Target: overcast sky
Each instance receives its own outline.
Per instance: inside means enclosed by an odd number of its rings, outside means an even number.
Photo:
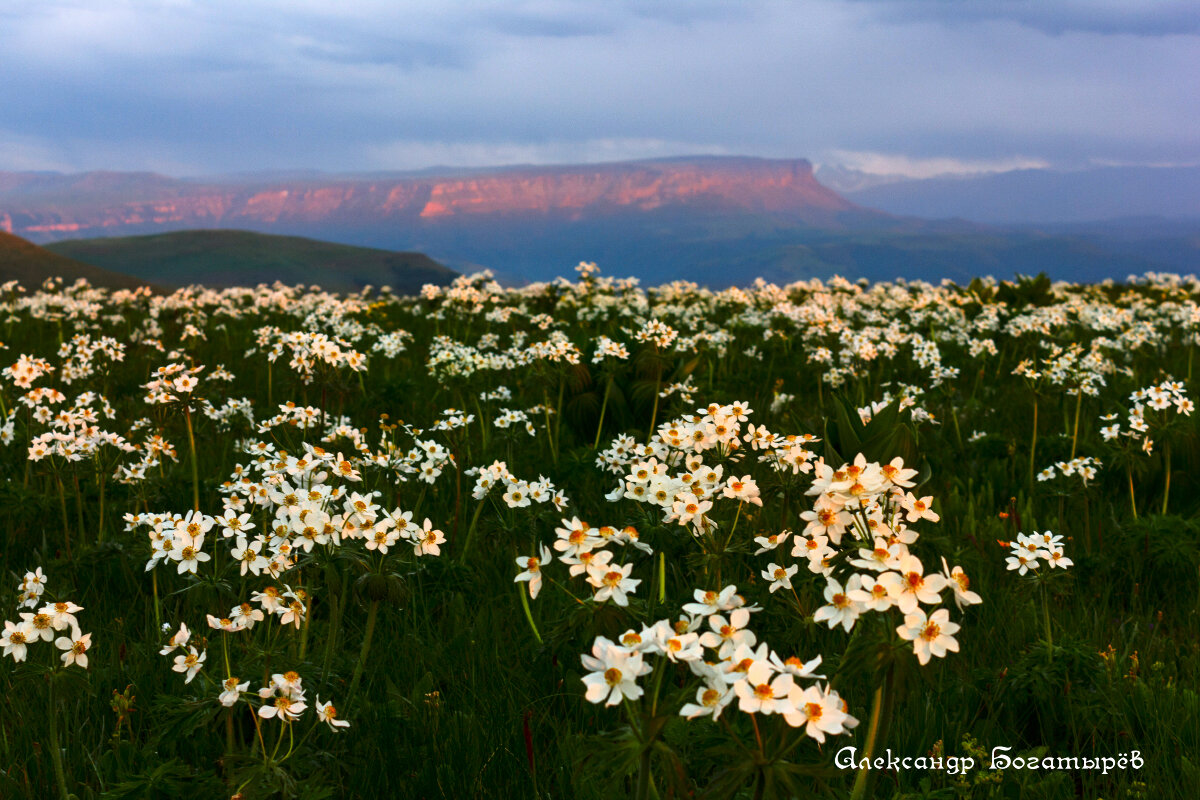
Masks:
[[[0,170],[148,169],[178,176],[279,169],[344,171],[614,160],[700,153],[801,157],[878,172],[933,173],[1048,165],[1200,163],[1200,3],[1165,0],[740,0],[480,0],[476,2],[371,0],[0,0]]]

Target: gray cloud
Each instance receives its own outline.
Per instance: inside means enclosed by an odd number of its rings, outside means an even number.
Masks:
[[[699,2],[504,0],[467,4],[370,2],[129,0],[115,5],[53,0],[29,4],[0,2],[0,168],[153,168],[177,174],[308,167],[334,170],[415,168],[429,164],[585,160],[709,152],[828,158],[840,150],[897,158],[1000,162],[1013,158],[1074,164],[1098,160],[1181,162],[1200,160],[1200,35],[1164,35],[1194,29],[1179,3],[925,2],[906,0]]]
[[[1154,37],[1178,35],[1195,35],[1200,33],[1200,6],[1188,0],[853,0],[859,3],[878,5],[884,18],[893,21],[933,20],[949,24],[967,24],[988,21],[1011,22],[1053,35],[1075,32]]]

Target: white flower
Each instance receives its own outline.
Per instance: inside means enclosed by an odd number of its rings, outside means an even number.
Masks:
[[[198,652],[195,648],[189,646],[187,654],[176,656],[174,660],[173,671],[182,673],[186,673],[186,677],[185,684],[191,682],[202,667],[206,658],[206,652]]]
[[[337,717],[338,712],[335,706],[330,702],[322,703],[318,694],[316,709],[319,720],[328,724],[332,730],[336,732],[338,728],[342,728],[349,727],[350,723]]]
[[[596,558],[588,568],[588,582],[597,589],[593,597],[596,602],[604,602],[611,598],[618,606],[628,606],[628,600],[627,594],[632,593],[641,582],[641,579],[633,579],[629,577],[633,568],[632,564],[617,565],[609,563],[601,564],[596,564]]]
[[[948,609],[938,609],[927,617],[924,611],[918,608],[913,613],[907,614],[903,625],[897,627],[897,632],[901,637],[914,642],[914,650],[920,664],[926,665],[932,656],[944,657],[947,651],[958,652],[959,646],[953,635],[961,628],[958,624],[950,621]]]
[[[701,716],[710,716],[715,720],[719,718],[721,713],[735,695],[733,689],[722,682],[713,681],[697,690],[695,703],[687,703],[682,706],[679,713],[688,719],[694,719]]]
[[[878,580],[885,585],[902,613],[909,614],[917,608],[919,603],[934,605],[940,602],[940,592],[946,587],[946,578],[938,574],[925,575],[923,566],[916,556],[909,555],[901,559],[897,572],[884,573]]]
[[[785,569],[772,561],[762,573],[762,577],[766,580],[771,581],[769,592],[773,593],[780,588],[792,589],[791,578],[798,570],[797,566],[793,565]]]
[[[969,590],[970,581],[967,575],[959,565],[950,570],[944,557],[942,559],[943,574],[953,591],[956,604],[960,610],[966,605],[978,604],[982,602],[982,598],[976,593]]]
[[[650,672],[652,668],[644,663],[640,652],[631,652],[616,645],[604,637],[597,637],[593,645],[592,655],[582,654],[581,659],[584,668],[591,672],[580,680],[586,685],[586,699],[593,703],[603,702],[607,705],[616,705],[626,698],[635,700],[641,697],[644,690],[635,683],[637,678]]]
[[[241,693],[247,690],[249,686],[249,682],[238,683],[238,677],[230,677],[222,683],[223,689],[218,698],[220,703],[226,707],[232,707],[240,697]]]
[[[813,616],[814,622],[827,621],[830,630],[840,623],[847,632],[851,630],[863,608],[850,597],[851,592],[861,587],[861,578],[856,574],[851,577],[846,589],[834,578],[829,578],[824,594],[827,604],[817,609]]]
[[[31,624],[27,622],[16,624],[6,620],[4,624],[5,628],[3,635],[0,639],[0,644],[4,649],[4,655],[11,655],[16,663],[26,660],[27,653],[27,645],[36,639],[34,631]]]
[[[818,742],[824,743],[826,734],[839,735],[858,724],[858,720],[846,713],[838,694],[827,687],[823,690],[814,686],[803,689],[794,684],[789,699],[793,711],[784,715],[785,721],[792,727],[804,727],[806,735]]]
[[[542,585],[542,566],[551,561],[552,555],[549,549],[543,545],[539,545],[539,556],[522,556],[517,558],[516,562],[524,571],[520,573],[514,578],[514,582],[529,581],[528,591],[531,599],[536,599]]]
[[[739,699],[739,709],[744,712],[768,714],[777,713],[789,714],[795,710],[788,698],[795,684],[792,675],[786,672],[773,677],[775,673],[773,666],[767,661],[755,661],[747,670],[745,679],[737,682],[733,687]]]

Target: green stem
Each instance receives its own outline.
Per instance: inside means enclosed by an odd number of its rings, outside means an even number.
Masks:
[[[547,394],[543,389],[543,409],[546,428],[546,433],[554,465],[557,466],[558,458],[557,448],[550,420],[549,410],[550,408]],[[511,467],[512,465],[511,456],[509,460]]]
[[[1165,479],[1165,483],[1161,514],[1165,515],[1167,514],[1172,472],[1171,465],[1171,453],[1169,443],[1164,443]]]
[[[97,536],[97,544],[103,543],[105,530],[105,512],[106,490],[106,480],[102,473],[98,475],[99,489],[99,511],[98,509],[99,518]]]
[[[480,516],[485,504],[483,498],[478,503],[477,508],[472,517],[463,546],[462,550],[459,557],[461,562],[465,564],[468,551]]]
[[[160,603],[158,590],[157,571],[157,566],[152,571],[152,586],[154,605],[155,620],[156,626],[156,635],[161,632],[161,620]]]
[[[1075,458],[1078,435],[1082,401],[1083,394],[1081,386],[1077,388],[1077,400],[1075,414],[1071,453],[1070,458],[1073,459]]]
[[[51,756],[60,800],[69,800],[70,796],[67,787],[67,779],[59,740],[58,721],[58,704],[55,697],[54,686],[54,675],[50,675],[50,689],[49,693],[50,705],[48,716],[49,720],[49,732]]]
[[[350,698],[354,696],[362,676],[364,665],[368,656],[377,618],[380,600],[372,600],[369,610],[362,644],[350,687],[349,692]]]
[[[310,621],[312,617],[312,608],[315,598],[315,593],[309,592],[307,599],[307,605],[304,616],[298,651],[298,660],[303,662],[306,654],[309,631]]]
[[[533,618],[529,604],[526,589],[523,584],[517,584],[522,607],[526,618],[535,637],[538,643],[542,645],[542,639]]]
[[[321,676],[323,682],[328,673],[331,662],[334,645],[339,630],[341,613],[345,596],[346,580],[343,575],[342,581],[343,585],[342,602],[339,602],[339,596],[334,593],[330,593],[330,604],[331,608],[329,629],[326,639],[326,644],[323,659]]]
[[[649,428],[647,434],[647,441],[651,440],[654,434],[659,402],[661,375],[661,364],[656,369],[656,375],[654,385],[654,394],[651,419]]]
[[[603,398],[599,420],[597,427],[593,449],[598,449],[598,445],[600,440],[602,429],[605,416],[606,408],[613,382],[613,376],[609,374]]]
[[[1131,503],[1131,508],[1134,520],[1138,521],[1138,515],[1136,505],[1136,500],[1134,492],[1134,487],[1132,477],[1132,470],[1130,465],[1127,465],[1127,475],[1130,499]]]
[[[197,455],[193,428],[190,411],[190,407],[185,406],[185,418],[189,444],[193,489],[193,509],[198,513],[200,509],[199,496],[199,477]]]
[[[1029,460],[1029,473],[1028,478],[1030,490],[1032,492],[1034,485],[1035,456],[1037,439],[1038,417],[1038,404],[1036,395],[1035,394],[1033,409],[1033,418],[1031,442],[1031,448]]]
[[[66,506],[65,493],[65,488],[61,479],[61,476],[56,474],[56,478],[65,542],[65,549],[68,558],[71,558],[70,525]]]
[[[863,756],[867,763],[871,761],[882,743],[886,740],[894,699],[894,668],[890,664],[885,673],[883,681],[875,690]],[[849,800],[860,800],[871,795],[871,788],[877,773],[869,767],[863,767],[858,773]]]
[[[1046,636],[1047,645],[1048,661],[1052,662],[1054,649],[1050,615],[1049,610],[1049,592],[1043,585],[1042,589],[1043,599],[1043,619]]]
[[[660,550],[658,562],[659,583],[658,600],[660,604],[665,603],[665,554]]]
[[[725,543],[722,552],[727,549],[732,539],[740,518],[740,512],[744,502],[740,500],[735,515],[735,519]]]

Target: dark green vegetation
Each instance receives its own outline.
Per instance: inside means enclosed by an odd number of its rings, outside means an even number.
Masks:
[[[235,230],[194,230],[144,236],[70,240],[46,246],[55,253],[166,286],[201,284],[214,287],[250,286],[275,283],[316,285],[327,291],[355,292],[368,285],[378,288],[389,285],[397,294],[416,294],[426,282],[445,286],[456,274],[422,254],[364,248],[292,236],[279,236]]]
[[[51,251],[13,235],[0,231],[0,282],[17,281],[25,287],[38,287],[47,277],[59,277],[70,283],[79,278],[84,278],[94,286],[133,289],[146,284],[144,280],[97,267]]]
[[[753,620],[759,637],[785,654],[824,655],[823,669],[864,725],[819,747],[803,738],[785,758],[757,758],[751,719],[730,706],[723,726],[677,716],[697,686],[680,668],[663,684],[650,767],[657,797],[846,797],[855,775],[832,766],[838,748],[864,745],[875,661],[858,636],[811,623],[823,583],[800,568],[796,599],[766,591],[751,536],[801,526],[808,477],[762,481],[764,508],[747,508],[732,546],[705,559],[688,533],[629,501],[607,502],[615,478],[596,469],[593,444],[608,377],[589,362],[600,334],[626,341],[634,357],[613,369],[601,442],[624,432],[643,439],[661,385],[692,378],[696,401],[662,400],[659,422],[714,402],[747,401],[752,421],[781,433],[814,433],[847,452],[873,443],[843,413],[903,384],[930,382],[906,345],[895,358],[862,363],[837,392],[820,382],[828,367],[806,360],[817,347],[841,348],[838,332],[781,315],[756,323],[746,304],[765,313],[782,297],[718,298],[690,291],[654,297],[664,319],[691,333],[686,314],[732,334],[728,348],[664,353],[634,342],[616,308],[636,307],[631,298],[578,286],[526,298],[492,297],[487,306],[525,305],[526,314],[490,324],[470,304],[386,302],[369,308],[298,296],[283,306],[202,307],[186,298],[142,300],[106,310],[120,317],[60,321],[24,306],[0,326],[7,363],[24,353],[51,358],[71,325],[131,342],[125,358],[84,381],[65,386],[54,374],[36,384],[105,393],[117,415],[101,427],[124,433],[138,417],[176,446],[180,458],[133,487],[109,482],[102,507],[95,464],[26,463],[24,446],[41,428],[18,409],[15,443],[0,449],[0,592],[13,620],[13,589],[25,571],[41,565],[49,577],[48,597],[78,601],[82,628],[93,632],[90,669],[62,671],[52,687],[36,664],[55,652],[40,644],[24,666],[0,659],[0,797],[42,800],[57,792],[48,752],[52,710],[65,755],[67,785],[79,798],[211,798],[227,796],[246,780],[246,798],[632,797],[640,758],[621,711],[585,702],[580,657],[598,633],[612,637],[657,616],[675,616],[715,568],[766,609]],[[1099,757],[1141,751],[1141,771],[975,771],[961,782],[941,772],[882,772],[874,796],[889,798],[1192,798],[1200,781],[1200,581],[1200,458],[1194,414],[1157,440],[1153,457],[1116,458],[1099,434],[1099,414],[1127,410],[1129,393],[1173,374],[1198,396],[1188,329],[1174,314],[1200,298],[1196,285],[1053,289],[1044,280],[999,287],[900,288],[861,297],[853,287],[793,289],[786,298],[800,306],[826,309],[853,330],[870,327],[877,314],[939,342],[943,363],[962,372],[917,400],[940,424],[899,421],[872,444],[911,447],[941,523],[920,525],[923,545],[964,567],[984,602],[964,618],[959,653],[906,670],[886,746],[903,755],[1012,747],[1010,754]],[[317,549],[303,574],[313,601],[306,655],[292,632],[232,652],[236,667],[256,690],[262,673],[293,668],[303,675],[310,698],[333,699],[352,727],[335,735],[308,716],[295,727],[296,756],[264,766],[247,706],[228,716],[201,677],[188,686],[160,654],[146,536],[121,531],[125,512],[190,510],[192,485],[184,416],[145,405],[141,387],[164,354],[130,336],[154,316],[166,347],[183,346],[195,364],[225,364],[237,379],[206,397],[249,397],[260,420],[288,399],[347,416],[379,442],[381,413],[427,428],[449,407],[475,409],[480,418],[454,436],[426,434],[454,451],[463,469],[502,460],[523,479],[546,475],[571,498],[564,515],[540,505],[511,512],[492,495],[464,558],[473,480],[449,469],[435,484],[397,483],[365,469],[365,488],[383,492],[382,501],[433,519],[449,538],[440,557],[379,559]],[[632,523],[666,560],[665,600],[656,599],[653,558],[633,552],[636,575],[644,580],[628,609],[577,601],[550,584],[531,606],[541,643],[523,617],[514,558],[550,540],[563,515],[619,527]],[[305,387],[278,361],[270,372],[262,355],[244,356],[262,325],[302,331],[314,303],[323,309],[315,326],[343,317],[413,333],[410,348],[391,361],[376,353],[365,375],[327,374]],[[583,352],[581,365],[548,364],[437,381],[427,367],[430,339],[439,334],[475,344],[483,332],[546,337],[529,316],[550,313]],[[202,625],[268,582],[242,578],[223,553],[220,571],[185,577],[161,566],[156,572],[163,619],[208,639],[208,672],[223,677],[220,635]],[[1099,396],[1076,402],[1060,384],[1031,386],[1011,373],[1020,361],[1045,357],[1043,342],[1088,344],[1144,325],[1151,334],[1103,351],[1129,373],[1109,373]],[[1038,592],[1004,566],[1003,540],[1047,527],[1063,535],[1076,566],[1049,584],[1050,641]],[[298,453],[299,432],[256,433],[243,421],[226,432],[196,416],[201,509],[219,512],[218,487],[239,461],[235,439],[261,438]],[[999,353],[974,357],[953,334],[988,313],[1029,320],[1056,309],[1073,308],[1045,328],[991,332]],[[502,384],[514,392],[502,405],[523,410],[548,401],[562,412],[538,437],[487,425],[499,408],[474,399]],[[1091,485],[1037,483],[1032,469],[1068,459],[1073,448],[1106,463]],[[189,323],[209,331],[207,340],[180,338]],[[1101,308],[1122,320],[1089,326]],[[796,397],[771,412],[776,390]],[[5,381],[0,392],[11,409],[16,391]],[[263,724],[269,751],[280,726]],[[764,731],[789,731],[764,718]],[[373,619],[373,647],[362,647]],[[45,297],[33,309],[59,307]]]

